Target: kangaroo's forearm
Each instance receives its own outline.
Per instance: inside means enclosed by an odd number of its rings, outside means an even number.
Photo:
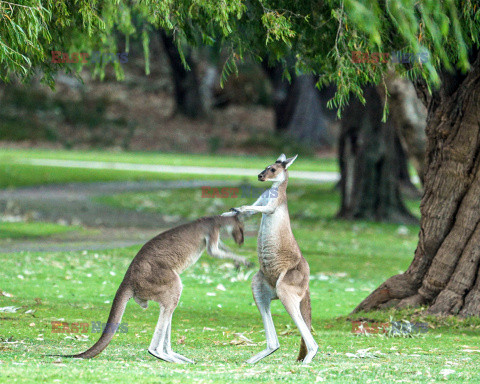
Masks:
[[[242,209],[242,213],[247,213],[252,215],[256,213],[268,214],[272,214],[275,210],[275,207],[271,206],[243,206]]]

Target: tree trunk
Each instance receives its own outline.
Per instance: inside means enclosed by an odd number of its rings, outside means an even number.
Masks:
[[[315,86],[316,82],[315,77],[311,75],[302,75],[298,76],[292,75],[291,83],[282,77],[284,70],[282,66],[278,65],[271,67],[265,64],[264,69],[271,81],[273,89],[273,103],[275,114],[275,127],[277,132],[281,132],[301,142],[316,146],[332,146],[333,142],[327,128],[330,123],[329,119],[322,106],[327,104],[322,97],[322,93]]]
[[[381,122],[383,106],[380,100],[380,96],[374,87],[367,87],[364,92],[366,103],[365,107],[357,100],[353,100],[343,113],[344,117],[341,122],[341,131],[339,143],[339,160],[341,172],[340,186],[342,198],[341,208],[337,217],[348,219],[361,219],[407,223],[413,223],[417,221],[406,208],[402,200],[400,190],[400,180],[403,150],[397,146],[401,145],[390,119],[385,123]]]
[[[472,70],[465,75],[454,75],[442,74],[442,86],[430,96],[425,90],[425,85],[421,81],[416,84],[417,91],[428,108],[427,131],[427,152],[425,165],[424,194],[421,204],[421,217],[419,241],[413,262],[405,273],[391,277],[365,299],[353,312],[363,311],[394,306],[400,308],[410,306],[430,305],[427,313],[444,315],[457,314],[463,316],[480,315],[480,279],[479,274],[480,244],[480,117],[478,112],[480,107],[480,55],[477,50],[472,57]]]
[[[207,111],[201,95],[201,83],[198,76],[197,66],[190,54],[186,53],[185,58],[190,70],[186,69],[182,62],[180,55],[172,37],[168,35],[161,29],[159,33],[166,53],[169,59],[174,87],[174,93],[176,105],[176,112],[180,113],[191,118],[197,118],[204,117]]]
[[[425,132],[427,113],[425,106],[421,103],[416,94],[414,86],[409,80],[401,78],[390,73],[385,78],[389,95],[388,101],[389,105],[390,115],[395,125],[396,130],[403,147],[416,170],[420,180],[423,186],[424,174],[424,169],[426,146],[426,136]],[[384,98],[384,87],[378,87],[379,92]]]

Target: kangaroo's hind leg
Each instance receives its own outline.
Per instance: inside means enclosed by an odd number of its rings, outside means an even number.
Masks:
[[[171,321],[168,327],[167,334],[164,345],[164,350],[167,354],[176,358],[184,362],[193,364],[196,363],[192,360],[175,352],[172,351],[171,346]]]
[[[172,309],[164,306],[160,302],[160,312],[157,324],[148,351],[150,354],[159,359],[169,362],[178,363],[183,362],[178,359],[172,356],[165,351],[163,347],[166,338],[169,325],[173,313]],[[159,346],[163,346],[160,349]]]
[[[182,290],[182,284],[180,278],[176,272],[169,270],[162,271],[162,285],[156,289],[154,300],[159,302],[160,306],[160,313],[156,328],[149,348],[149,353],[158,358],[168,362],[180,363],[191,362],[189,359],[173,352],[171,349],[170,338],[172,316],[180,298]]]
[[[299,270],[291,270],[286,273],[284,277],[277,282],[276,290],[279,298],[299,330],[306,347],[307,351],[306,355],[303,359],[303,364],[309,364],[318,351],[318,346],[313,337],[310,330],[310,327],[302,316],[300,304],[303,298],[308,292],[308,275],[304,276]],[[310,318],[306,320],[310,323]]]
[[[277,298],[274,289],[269,285],[261,271],[260,271],[253,277],[252,284],[252,289],[254,298],[262,318],[264,326],[267,343],[266,349],[249,359],[247,362],[253,364],[276,351],[279,347],[279,343],[272,317],[270,309],[270,305],[272,300]]]

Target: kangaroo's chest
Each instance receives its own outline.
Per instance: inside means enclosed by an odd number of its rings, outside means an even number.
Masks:
[[[279,208],[272,214],[262,214],[262,218],[258,235],[258,240],[259,252],[267,252],[271,249],[275,249],[280,246],[281,240],[281,236],[284,235],[285,228],[286,222],[284,221],[288,220],[288,213],[283,209]]]

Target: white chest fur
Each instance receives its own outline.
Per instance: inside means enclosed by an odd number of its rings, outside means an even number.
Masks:
[[[288,218],[288,212],[284,206],[280,206],[271,214],[262,214],[262,218],[258,236],[258,240],[259,252],[266,252],[276,248],[276,247],[280,242],[280,236],[282,236],[282,227],[285,223]]]

